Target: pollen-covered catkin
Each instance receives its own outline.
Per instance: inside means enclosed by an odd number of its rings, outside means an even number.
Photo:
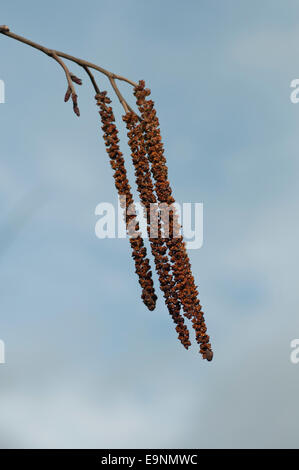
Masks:
[[[169,221],[163,220],[162,214],[162,223],[169,223],[169,230],[170,236],[165,239],[170,255],[178,296],[183,308],[185,316],[192,321],[193,326],[196,335],[196,339],[200,346],[200,351],[204,359],[212,360],[213,354],[209,341],[209,337],[206,333],[207,329],[205,324],[204,315],[198,297],[198,291],[192,274],[190,262],[182,236],[172,236],[178,232],[179,226],[179,219],[174,207],[169,219]],[[150,90],[145,88],[145,81],[140,81],[138,86],[134,90],[142,120],[144,121],[144,131],[147,155],[151,165],[151,170],[155,184],[155,189],[158,201],[163,204],[173,205],[175,201],[173,197],[168,178],[168,170],[161,137],[159,123],[154,106],[154,101],[146,99],[150,94]]]
[[[131,154],[135,172],[137,188],[144,208],[147,225],[148,234],[161,289],[163,293],[166,305],[171,316],[175,324],[179,339],[187,350],[190,345],[189,336],[189,332],[180,313],[180,305],[167,253],[167,248],[164,240],[161,235],[161,224],[160,217],[158,213],[157,202],[155,194],[148,161],[145,149],[144,134],[144,123],[139,121],[135,113],[129,112],[122,118],[126,123],[128,131],[129,145],[131,149]]]
[[[99,114],[101,115],[102,127],[107,152],[110,158],[110,163],[114,172],[113,176],[115,181],[115,185],[119,195],[122,208],[125,209],[125,220],[128,233],[130,237],[130,242],[132,249],[132,256],[135,262],[135,270],[138,276],[140,284],[142,288],[142,299],[145,304],[150,310],[154,310],[157,298],[155,294],[151,270],[149,261],[147,257],[147,253],[139,229],[139,224],[136,222],[133,198],[127,176],[124,159],[119,147],[118,131],[114,122],[115,120],[112,109],[109,105],[111,101],[107,96],[105,91],[96,95],[95,98],[100,109]]]

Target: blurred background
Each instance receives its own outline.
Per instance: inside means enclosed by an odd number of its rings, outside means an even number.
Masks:
[[[298,235],[299,105],[290,103],[291,81],[299,76],[299,5],[297,1],[258,0],[142,1],[37,1],[12,1],[1,6],[1,24],[8,24],[12,31],[42,44],[81,57],[134,80],[145,79],[152,92],[160,120],[174,193],[178,202],[204,202],[204,243],[202,249],[189,251],[214,350],[214,362],[203,361],[195,344],[188,352],[181,347],[160,293],[156,311],[150,312],[143,306],[127,240],[99,240],[95,235],[95,208],[99,202],[116,203],[116,194],[91,86],[81,69],[71,65],[70,70],[85,80],[79,94],[80,120],[73,114],[71,104],[63,104],[66,80],[60,66],[39,51],[0,35],[0,77],[6,84],[6,103],[0,105],[1,156],[0,167],[0,337],[6,344],[6,363],[0,366],[0,447],[30,447],[167,448],[298,447],[299,364],[290,363],[290,341],[299,337],[298,284]],[[133,106],[134,102],[130,86],[120,83],[121,90]],[[106,77],[98,75],[99,85],[113,95]],[[121,147],[130,162],[124,130]],[[121,117],[122,110],[114,98],[115,112]]]

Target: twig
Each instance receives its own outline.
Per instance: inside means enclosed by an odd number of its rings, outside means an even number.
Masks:
[[[28,39],[11,32],[8,26],[2,25],[0,28],[0,33],[11,38],[37,49],[49,56],[55,59],[64,68],[67,78],[70,87],[69,78],[71,75],[63,61],[58,58],[63,58],[73,62],[84,68],[87,73],[90,68],[98,71],[102,73],[108,77],[113,88],[116,94],[126,113],[132,110],[120,92],[114,80],[124,81],[134,87],[138,86],[134,81],[130,80],[125,77],[118,75],[103,68],[97,65],[82,59],[70,55],[63,52],[51,49],[34,42]],[[93,82],[92,78],[92,74],[89,74],[91,81]],[[72,94],[72,96],[76,96],[75,90]]]
[[[80,114],[80,113],[77,102],[77,96],[75,88],[73,84],[73,81],[72,76],[68,69],[66,65],[61,59],[54,51],[50,51],[49,54],[55,60],[60,64],[64,71],[67,79],[68,84],[68,88],[65,100],[66,101],[68,100],[69,94],[72,98],[73,104],[73,108],[75,113],[79,118]]]
[[[93,85],[94,89],[96,93],[96,94],[100,94],[100,91],[95,79],[94,76],[90,70],[87,66],[83,65],[82,67],[83,67],[89,76],[90,79]]]
[[[128,113],[128,112],[130,108],[129,106],[124,99],[121,94],[117,86],[116,87],[115,79],[110,77],[109,78],[110,82],[116,94],[126,113]]]

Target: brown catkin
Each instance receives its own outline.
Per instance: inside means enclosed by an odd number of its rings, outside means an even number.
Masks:
[[[113,176],[115,181],[116,188],[120,197],[120,203],[125,212],[125,220],[128,233],[130,237],[130,242],[132,249],[132,256],[135,262],[135,270],[138,276],[140,284],[142,288],[142,299],[145,304],[150,310],[154,310],[157,298],[154,289],[151,269],[146,250],[139,229],[139,224],[135,220],[136,213],[134,209],[134,202],[127,176],[124,159],[118,144],[119,141],[117,128],[114,123],[115,119],[113,114],[112,107],[108,106],[112,101],[107,97],[106,91],[96,94],[95,98],[100,109],[99,114],[101,115],[102,127],[107,152],[110,158],[110,163],[114,172]],[[125,202],[122,200],[125,195]],[[130,207],[130,214],[127,213]]]
[[[205,324],[204,315],[198,297],[198,291],[192,274],[190,262],[182,236],[174,236],[178,231],[180,226],[178,216],[174,208],[169,218],[169,237],[165,239],[169,251],[178,294],[185,316],[191,320],[195,331],[197,341],[200,345],[200,351],[204,359],[212,360],[213,354],[209,341],[209,337],[206,333],[207,329]],[[134,93],[137,99],[137,103],[144,125],[144,133],[148,158],[151,164],[151,170],[155,184],[155,189],[159,203],[171,205],[175,203],[168,179],[168,170],[161,137],[159,123],[154,106],[154,102],[145,98],[150,95],[150,90],[146,89],[144,81],[140,81],[138,86],[134,89]],[[162,220],[163,224],[168,224],[168,215],[166,219],[162,214]]]
[[[129,145],[131,149],[131,154],[135,172],[137,188],[140,195],[140,199],[143,205],[147,222],[147,228],[152,252],[160,284],[168,310],[175,324],[179,339],[187,350],[190,345],[189,332],[180,313],[180,304],[175,286],[167,253],[167,248],[164,240],[161,236],[161,222],[159,218],[156,198],[152,181],[149,163],[147,158],[144,139],[144,123],[139,121],[135,113],[129,112],[122,118],[126,123],[128,131]],[[153,216],[156,226],[153,228]]]

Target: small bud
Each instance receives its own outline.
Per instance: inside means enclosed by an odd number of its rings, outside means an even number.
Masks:
[[[73,108],[74,111],[77,116],[80,117],[80,111],[77,105],[76,104]]]
[[[71,89],[69,86],[65,95],[64,100],[66,102],[68,101],[71,95]]]
[[[71,78],[73,82],[79,85],[82,85],[82,80],[76,76],[72,74],[71,73]]]

